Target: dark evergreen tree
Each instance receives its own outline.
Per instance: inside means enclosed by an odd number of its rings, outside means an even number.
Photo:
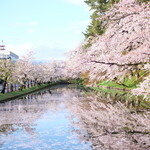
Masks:
[[[105,15],[105,12],[114,4],[120,1],[118,0],[85,0],[85,3],[90,6],[91,10],[94,10],[93,14],[91,16],[91,22],[89,26],[88,25],[87,29],[85,33],[82,34],[84,34],[86,39],[89,37],[93,37],[97,35],[102,35],[105,31],[107,25],[107,21],[106,19],[104,20],[105,19],[100,19],[100,15]]]

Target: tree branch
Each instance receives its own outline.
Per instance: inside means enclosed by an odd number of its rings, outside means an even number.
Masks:
[[[120,64],[112,62],[107,62],[101,61],[91,60],[91,62],[103,64],[108,65],[110,65],[123,66],[121,67],[126,66],[136,66],[144,64],[146,64],[150,63],[150,62],[144,62],[134,63],[130,63]]]
[[[111,21],[115,21],[120,20],[127,17],[131,15],[133,15],[140,14],[135,12],[133,13],[124,15],[118,18],[114,19],[112,19],[110,18]]]

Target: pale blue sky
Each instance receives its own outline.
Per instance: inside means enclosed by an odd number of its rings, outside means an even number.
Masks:
[[[0,0],[0,19],[1,17],[0,26],[0,40],[4,40],[5,43],[8,49],[20,55],[25,54],[26,50],[34,49],[36,53],[35,57],[36,56],[38,60],[46,60],[52,58],[60,59],[64,57],[63,54],[67,50],[75,48],[78,43],[84,39],[84,37],[82,33],[86,28],[90,21],[90,14],[89,9],[83,0]]]

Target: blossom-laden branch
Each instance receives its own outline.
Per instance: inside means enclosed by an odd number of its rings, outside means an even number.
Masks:
[[[121,64],[110,62],[105,62],[99,61],[91,60],[91,62],[102,64],[108,65],[112,66],[111,65],[121,66],[119,67],[128,66],[136,66],[150,63],[150,62],[146,62],[142,63],[144,62],[135,63],[131,64],[133,63],[125,64]]]

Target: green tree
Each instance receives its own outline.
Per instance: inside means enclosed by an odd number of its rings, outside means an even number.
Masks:
[[[116,3],[117,3],[121,0],[85,0],[85,3],[90,6],[92,10],[96,10],[98,12],[103,13],[107,11],[110,7]]]
[[[92,19],[91,24],[87,27],[87,31],[84,33],[83,33],[86,39],[87,38],[91,36],[94,37],[96,35],[102,35],[105,31],[107,23],[107,21],[106,20],[102,20],[96,19],[99,17],[96,15],[96,11],[91,17]]]
[[[92,9],[90,10],[94,10],[93,14],[91,16],[91,22],[89,26],[87,28],[86,32],[82,34],[86,35],[85,36],[85,40],[86,39],[89,37],[93,37],[97,35],[101,35],[104,34],[107,26],[107,20],[105,19],[100,19],[100,18],[101,15],[105,15],[105,12],[114,4],[120,1],[118,0],[85,0],[85,3]]]

